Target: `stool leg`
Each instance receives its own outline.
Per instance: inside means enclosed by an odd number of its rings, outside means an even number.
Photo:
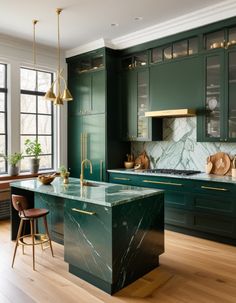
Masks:
[[[48,229],[47,220],[45,215],[43,218],[43,219],[46,232],[47,236],[49,240],[49,243],[52,255],[54,257],[53,251],[52,247],[51,240]]]
[[[19,239],[21,235],[22,231],[23,224],[24,220],[22,219],[21,218],[20,223],[18,230],[16,242],[13,256],[12,264],[12,268],[13,268],[16,254],[17,248],[19,244]]]
[[[33,270],[35,270],[35,240],[34,225],[34,219],[30,219],[30,226],[31,232],[32,242],[32,246],[33,262]]]
[[[23,235],[25,235],[26,222],[23,220],[23,226],[22,227],[23,231]],[[22,245],[22,253],[24,256],[24,246],[26,245]]]

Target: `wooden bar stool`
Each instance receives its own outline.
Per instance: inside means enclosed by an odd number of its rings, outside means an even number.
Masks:
[[[12,263],[12,267],[13,267],[18,246],[22,244],[22,250],[24,254],[24,246],[32,246],[33,262],[33,270],[35,270],[35,245],[41,245],[43,250],[43,244],[49,242],[50,249],[53,257],[53,251],[50,236],[48,230],[47,220],[46,217],[49,212],[49,210],[41,208],[33,208],[29,209],[27,198],[23,196],[19,195],[12,194],[12,202],[13,206],[18,212],[20,218],[20,222],[17,235],[13,258]],[[43,218],[44,225],[45,229],[45,234],[36,233],[36,224],[38,218]],[[22,235],[23,226],[25,228],[26,221],[30,222],[30,234]],[[32,239],[30,243],[25,242],[27,237]]]

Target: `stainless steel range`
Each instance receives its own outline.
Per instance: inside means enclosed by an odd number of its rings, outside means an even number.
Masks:
[[[148,169],[143,171],[144,172],[153,174],[157,173],[155,174],[162,174],[162,173],[164,174],[179,175],[185,176],[197,174],[202,172],[201,171],[187,170],[168,169]]]

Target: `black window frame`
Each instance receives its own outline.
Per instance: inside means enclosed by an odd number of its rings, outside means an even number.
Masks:
[[[38,91],[38,72],[45,73],[47,73],[51,75],[51,83],[52,85],[54,79],[54,75],[53,72],[43,70],[39,69],[35,69],[24,67],[20,67],[20,72],[22,69],[35,71],[36,73],[36,85],[35,90],[30,90],[20,89],[20,95],[26,95],[35,96],[36,98],[36,112],[34,113],[22,112],[20,108],[20,117],[22,114],[26,114],[35,115],[36,117],[36,133],[32,133],[22,134],[20,130],[20,137],[24,136],[35,137],[38,142],[38,137],[51,137],[51,153],[44,153],[40,154],[39,158],[43,156],[51,156],[51,167],[43,168],[43,169],[39,167],[39,171],[42,171],[49,170],[53,169],[55,155],[54,154],[54,119],[53,102],[51,102],[51,110],[51,114],[39,113],[38,110],[38,97],[42,97],[44,96],[46,92]],[[38,131],[38,118],[39,114],[41,116],[50,116],[51,118],[51,134],[39,134]],[[30,158],[33,156],[24,155],[25,158]],[[51,101],[44,101],[46,102],[50,102]]]
[[[1,135],[5,136],[5,150],[3,151],[4,155],[7,155],[8,149],[8,136],[7,119],[7,96],[8,92],[7,83],[7,64],[3,63],[0,63],[0,65],[3,65],[5,69],[5,76],[4,87],[0,87],[0,93],[4,93],[5,96],[4,109],[2,112],[0,109],[0,113],[3,113],[5,117],[5,132],[0,134]],[[7,161],[5,159],[4,163],[5,167],[5,170],[1,172],[0,171],[0,175],[6,174],[8,171],[7,165]]]

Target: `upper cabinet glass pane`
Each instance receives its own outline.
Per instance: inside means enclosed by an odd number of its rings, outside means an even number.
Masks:
[[[189,39],[189,41],[188,54],[191,55],[198,53],[198,38],[191,38],[193,39]]]
[[[228,44],[226,45],[231,46],[236,44],[236,27],[229,29],[228,36]]]
[[[134,57],[134,66],[137,67],[142,67],[146,66],[148,61],[147,58],[148,60],[147,56],[147,52],[140,52],[142,53],[135,54]]]
[[[187,40],[182,40],[184,41],[180,41],[173,44],[173,58],[183,57],[188,55],[188,45]]]
[[[168,47],[163,49],[163,52],[164,60],[168,60],[172,59],[172,47],[170,46]]]
[[[205,35],[205,48],[208,50],[220,48],[224,47],[224,30],[220,30],[222,31],[219,31]]]
[[[93,57],[92,56],[91,63],[91,68],[94,69],[102,68],[104,65],[103,61],[104,59],[103,54],[98,54],[100,55],[97,55]]]
[[[123,69],[131,69],[132,67],[132,57],[131,56],[123,59],[122,60],[121,64]]]
[[[148,121],[149,121],[147,117],[145,117],[145,112],[148,111],[149,105],[148,82],[147,71],[143,70],[138,73],[138,88],[137,92],[138,110],[137,129],[138,137],[141,138],[148,138]]]
[[[162,48],[155,48],[151,50],[151,63],[157,63],[162,61],[163,60],[162,53]]]
[[[76,65],[76,67],[74,71],[76,74],[90,71],[98,69],[104,67],[104,56],[102,52],[94,54],[89,54],[80,58]]]

